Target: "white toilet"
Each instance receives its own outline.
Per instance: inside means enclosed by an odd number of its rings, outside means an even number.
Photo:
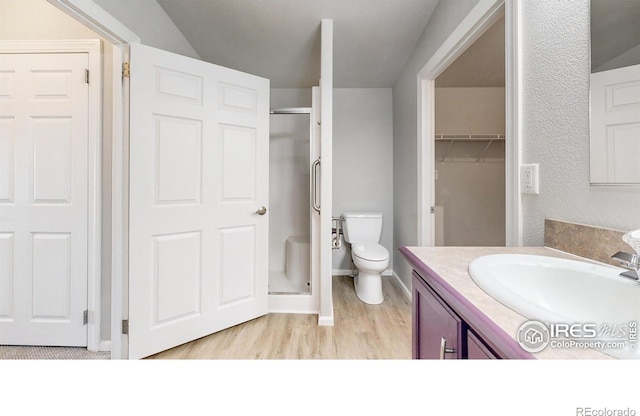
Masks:
[[[368,304],[379,304],[383,302],[382,282],[381,274],[387,267],[389,263],[389,253],[386,248],[378,244],[381,234],[383,217],[381,213],[354,212],[342,214],[342,222],[345,241],[351,244],[352,261],[360,273],[354,278],[356,293],[359,299]]]

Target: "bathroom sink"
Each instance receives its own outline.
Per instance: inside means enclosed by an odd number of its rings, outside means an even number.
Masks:
[[[588,324],[596,328],[598,335],[589,337],[580,336],[580,341],[604,340],[609,341],[621,336],[620,330],[625,330],[625,336],[620,340],[629,341],[628,331],[640,322],[640,283],[618,276],[624,269],[598,264],[544,256],[512,254],[499,254],[480,257],[471,262],[469,266],[469,273],[476,284],[491,296],[508,307],[529,319],[549,324]],[[623,348],[603,348],[603,352],[617,358],[640,358],[638,352],[630,342]],[[606,326],[612,330],[606,337]]]

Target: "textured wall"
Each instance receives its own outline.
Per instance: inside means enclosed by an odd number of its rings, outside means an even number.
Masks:
[[[589,77],[590,73],[589,12],[589,0],[543,0],[523,2],[523,83],[524,87],[523,108],[524,112],[523,135],[523,163],[540,163],[540,195],[523,195],[524,231],[524,244],[536,246],[544,244],[544,218],[553,218],[559,220],[621,230],[640,228],[640,187],[594,187],[589,185]]]

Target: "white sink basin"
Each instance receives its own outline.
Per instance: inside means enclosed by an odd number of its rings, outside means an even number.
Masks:
[[[594,338],[605,341],[617,340],[628,341],[628,337],[619,338],[621,329],[629,331],[630,322],[640,323],[640,283],[618,276],[623,269],[596,264],[544,256],[509,254],[499,254],[480,257],[470,263],[469,272],[475,283],[491,296],[508,307],[529,319],[539,321],[546,324],[555,323],[570,324],[596,324],[598,335]],[[602,352],[617,358],[640,358],[638,351],[629,349],[629,341],[626,347],[613,349],[603,348]],[[601,331],[603,325],[616,329],[616,337],[603,335]],[[591,341],[594,339],[581,337],[579,341]]]

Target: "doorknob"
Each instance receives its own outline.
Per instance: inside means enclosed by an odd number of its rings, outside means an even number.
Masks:
[[[261,206],[256,212],[256,214],[263,215],[265,215],[267,211],[267,208],[263,206]]]

